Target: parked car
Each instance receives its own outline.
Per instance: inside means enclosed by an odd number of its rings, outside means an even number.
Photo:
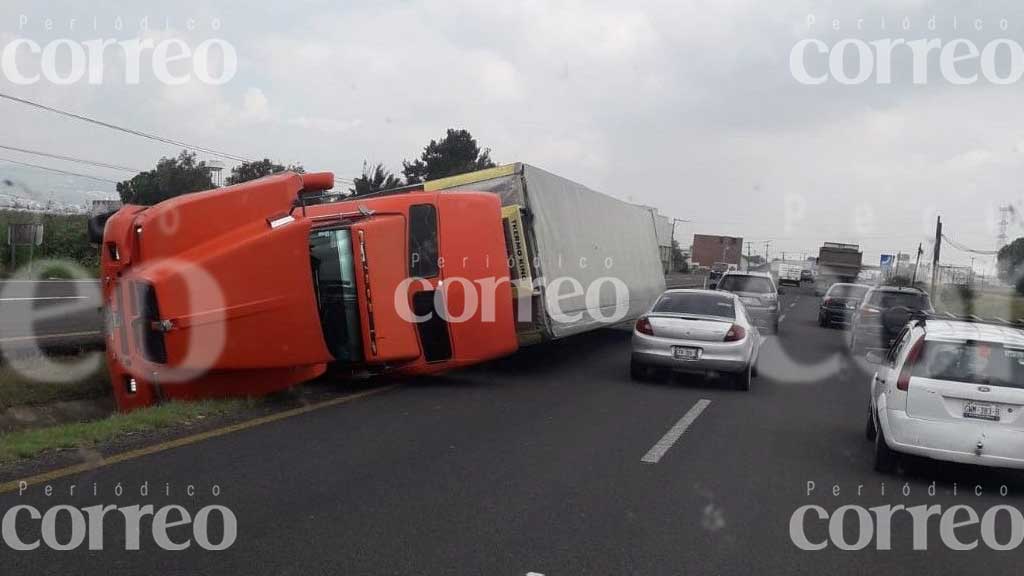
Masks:
[[[717,286],[717,290],[732,292],[738,296],[757,324],[766,328],[771,333],[777,333],[779,329],[779,308],[778,295],[782,293],[782,289],[777,287],[770,273],[730,271],[723,275]]]
[[[732,376],[738,388],[748,391],[752,377],[756,376],[759,351],[760,335],[743,303],[736,295],[721,291],[681,289],[667,291],[659,297],[648,313],[636,321],[632,339],[631,378],[639,380],[676,371],[707,374],[727,374]]]
[[[906,453],[940,460],[1005,468],[1024,468],[1024,329],[1010,325],[973,321],[923,319],[906,325],[884,357],[876,352],[868,352],[868,360],[879,365],[872,380],[866,427],[866,437],[875,442],[875,469],[885,472],[894,469],[899,454]]]
[[[803,269],[800,274],[802,282],[814,282],[814,275],[812,271],[808,269]]]
[[[888,350],[899,333],[915,314],[921,312],[929,313],[934,311],[928,294],[920,289],[908,287],[884,286],[873,288],[865,295],[850,324],[849,349],[854,356],[859,355],[870,349],[881,350]]]
[[[832,285],[824,296],[819,307],[818,324],[823,327],[831,327],[835,325],[848,325],[866,294],[872,287],[860,284],[838,283]]]

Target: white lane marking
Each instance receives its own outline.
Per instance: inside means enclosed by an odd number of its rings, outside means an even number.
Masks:
[[[701,399],[642,457],[642,462],[656,464],[664,455],[693,423],[712,401],[705,399]]]
[[[33,283],[31,284],[40,283],[99,283],[99,279],[77,279],[73,280],[51,279],[49,280],[0,280],[0,284],[19,283]]]
[[[41,335],[0,338],[0,342],[10,342],[59,338],[66,338],[84,336],[90,336],[101,335],[102,331],[82,331],[80,332],[75,332],[55,334]]]
[[[81,299],[87,299],[91,297],[87,296],[53,296],[51,297],[20,297],[0,298],[0,302],[11,302],[28,301],[51,300]]]

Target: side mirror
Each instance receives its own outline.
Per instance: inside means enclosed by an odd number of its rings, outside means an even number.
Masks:
[[[884,358],[876,351],[868,351],[865,357],[866,361],[871,364],[880,365],[884,363]]]

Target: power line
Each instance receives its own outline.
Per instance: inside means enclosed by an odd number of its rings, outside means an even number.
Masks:
[[[1,98],[33,107],[114,130],[168,144],[236,161],[249,162],[248,158],[208,148],[190,144],[180,141],[140,131],[113,124],[82,115],[70,112],[32,101],[20,98],[4,93],[0,93]]]
[[[951,246],[961,251],[969,253],[989,256],[998,254],[998,250],[980,250],[972,249],[953,240],[943,233],[941,238],[946,241]]]
[[[88,160],[69,156],[38,151],[0,144],[0,148],[23,153],[42,156],[100,167],[128,172],[137,173],[145,171],[139,169],[96,161]]]
[[[75,172],[67,171],[49,167],[10,159],[4,157],[0,157],[0,161],[6,162],[52,172],[73,176],[80,177],[113,184],[117,184],[119,182],[112,180]]]

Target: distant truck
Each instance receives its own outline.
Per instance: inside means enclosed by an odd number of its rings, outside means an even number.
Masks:
[[[693,239],[692,261],[698,266],[711,268],[721,263],[734,265],[738,269],[741,265],[741,259],[743,244],[743,239],[739,237],[733,237],[716,235],[694,234]]]
[[[833,283],[855,283],[862,267],[862,255],[859,245],[827,242],[820,248],[817,263],[817,272],[815,280],[815,294],[820,296],[824,294]]]
[[[777,282],[781,285],[786,284],[794,286],[800,286],[802,278],[801,279],[802,267],[794,264],[783,263],[779,265]]]
[[[117,408],[126,411],[167,400],[268,394],[313,379],[332,367],[333,374],[427,374],[475,364],[513,353],[521,345],[558,338],[638,317],[666,287],[651,212],[526,164],[512,164],[367,196],[335,198],[326,193],[335,186],[333,173],[282,173],[233,186],[178,196],[153,206],[126,205],[113,214],[98,215],[89,221],[89,238],[101,246],[101,281],[106,322],[106,357]]]

